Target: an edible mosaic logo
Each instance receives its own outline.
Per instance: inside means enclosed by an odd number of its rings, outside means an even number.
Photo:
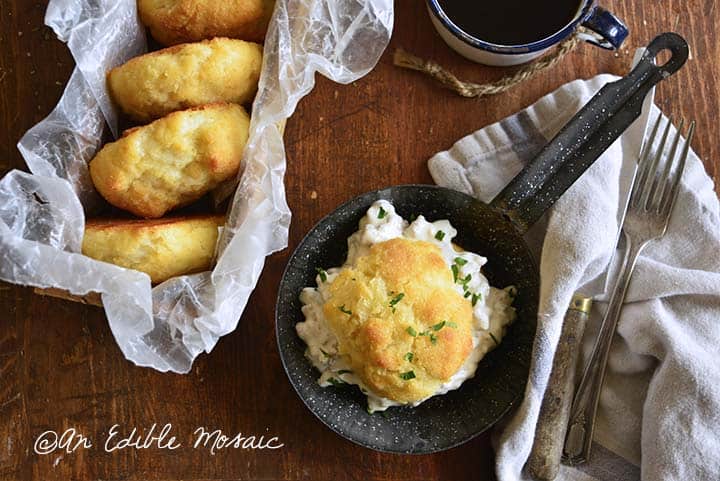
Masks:
[[[138,450],[149,449],[178,450],[187,446],[191,449],[202,449],[207,450],[209,454],[214,455],[220,451],[233,449],[250,450],[273,450],[282,448],[284,445],[277,436],[236,433],[228,435],[219,429],[212,430],[205,427],[198,427],[193,431],[188,444],[181,442],[174,430],[172,424],[168,423],[161,427],[156,424],[145,430],[134,427],[128,431],[118,424],[113,425],[107,432],[101,442],[96,445],[96,441],[87,436],[74,428],[70,428],[61,432],[50,430],[43,432],[34,441],[34,452],[40,455],[63,452],[70,454],[78,450],[91,449],[98,447],[109,453],[127,449],[134,449]]]

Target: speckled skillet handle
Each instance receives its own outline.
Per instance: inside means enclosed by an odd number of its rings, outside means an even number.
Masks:
[[[626,76],[617,81],[606,84],[563,128],[543,149],[533,161],[525,167],[493,201],[491,205],[500,210],[523,231],[527,230],[631,124],[640,114],[644,98],[652,87],[678,70],[688,58],[688,46],[683,38],[673,33],[662,33],[650,43],[636,67]],[[661,66],[655,66],[654,60],[658,53],[667,49],[672,56]]]
[[[575,294],[566,314],[554,359],[548,386],[543,399],[537,424],[533,447],[527,465],[529,471],[536,479],[547,481],[554,480],[558,473],[574,390],[576,365],[591,303],[590,299]]]

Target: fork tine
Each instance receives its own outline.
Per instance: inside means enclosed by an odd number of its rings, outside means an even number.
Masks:
[[[666,215],[665,224],[666,229],[670,215],[679,191],[679,185],[689,152],[690,146],[694,133],[696,122],[693,120],[690,124],[681,155],[679,164],[675,172],[671,188],[661,203],[661,214]]]
[[[663,115],[659,113],[653,127],[650,136],[645,139],[643,145],[638,163],[636,175],[637,177],[633,184],[630,196],[630,205],[638,205],[639,197],[642,191],[641,187],[644,183],[648,173],[648,168],[651,151],[658,132],[659,127],[661,123]]]
[[[663,197],[670,183],[670,176],[674,162],[675,164],[677,149],[682,136],[682,132],[684,125],[684,119],[682,119],[678,125],[668,154],[666,158],[662,175],[656,177],[648,203],[648,208],[658,212],[662,212],[662,205]],[[661,168],[658,164],[658,170]]]
[[[656,179],[656,174],[659,163],[662,157],[672,121],[672,118],[669,118],[662,136],[660,144],[652,161],[647,166],[647,176],[643,180],[641,187],[641,195],[639,201],[639,205],[647,211],[650,192],[653,184]]]

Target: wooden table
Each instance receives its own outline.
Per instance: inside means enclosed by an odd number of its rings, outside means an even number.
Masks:
[[[696,118],[700,127],[693,144],[716,183],[720,160],[718,117],[720,110],[720,45],[715,34],[719,29],[720,7],[715,0],[664,1],[616,0],[602,2],[629,23],[632,35],[618,54],[582,45],[558,67],[499,97],[477,100],[460,98],[416,73],[393,67],[391,53],[399,45],[449,66],[461,77],[480,82],[498,78],[509,71],[477,66],[452,53],[434,32],[420,0],[397,1],[396,28],[391,44],[375,71],[357,83],[344,87],[319,78],[315,90],[301,102],[286,131],[288,170],[286,180],[288,199],[293,215],[289,249],[271,257],[236,331],[222,339],[211,354],[200,356],[189,375],[163,374],[131,365],[118,350],[101,309],[33,294],[32,289],[0,284],[0,479],[284,479],[343,480],[492,479],[493,454],[488,434],[481,436],[463,446],[437,455],[403,456],[376,453],[341,439],[313,417],[294,393],[282,369],[276,348],[273,315],[276,289],[289,254],[310,226],[340,203],[360,193],[391,184],[431,182],[425,160],[464,135],[523,108],[565,82],[603,72],[625,73],[635,49],[662,31],[674,30],[684,35],[692,46],[692,58],[681,72],[658,89],[657,101],[667,113]],[[14,146],[22,134],[52,110],[74,65],[66,49],[43,24],[45,2],[5,0],[0,5],[0,171],[26,167]],[[196,427],[278,437],[285,447],[277,450],[224,450],[212,455],[205,449],[128,449],[107,453],[101,448],[108,431],[115,422],[126,436],[133,427],[143,430],[172,423],[173,433],[185,446]],[[72,427],[92,439],[94,448],[39,456],[32,451],[35,440],[45,430],[62,431]]]

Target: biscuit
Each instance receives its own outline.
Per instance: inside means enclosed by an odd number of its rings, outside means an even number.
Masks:
[[[141,20],[150,30],[154,38],[161,44],[172,45],[220,36],[261,42],[264,38],[274,5],[275,0],[138,0],[138,9]]]
[[[439,247],[429,242],[397,238],[372,245],[369,254],[358,259],[354,267],[344,267],[329,287],[330,294],[322,309],[331,329],[338,340],[338,351],[349,363],[353,371],[371,389],[380,396],[402,403],[418,402],[432,395],[460,369],[472,350],[472,332],[473,314],[471,306],[456,289],[451,270],[443,258]]]
[[[256,93],[262,61],[262,46],[256,43],[224,38],[217,38],[201,42],[181,45],[150,53],[134,58],[122,65],[111,70],[108,75],[108,85],[111,96],[125,114],[134,120],[145,123],[174,111],[216,102],[249,103]]]
[[[94,259],[147,273],[154,285],[172,277],[206,270],[210,268],[218,236],[218,227],[224,224],[224,216],[204,216],[202,217],[168,218],[155,220],[102,220],[90,221],[86,223],[82,247],[83,254]]]
[[[97,190],[110,204],[145,218],[159,218],[172,209],[193,202],[225,180],[236,175],[239,169],[242,153],[248,137],[249,117],[241,106],[234,104],[213,104],[205,106],[172,113],[145,126],[129,130],[117,141],[105,145],[89,164],[90,175]]]

